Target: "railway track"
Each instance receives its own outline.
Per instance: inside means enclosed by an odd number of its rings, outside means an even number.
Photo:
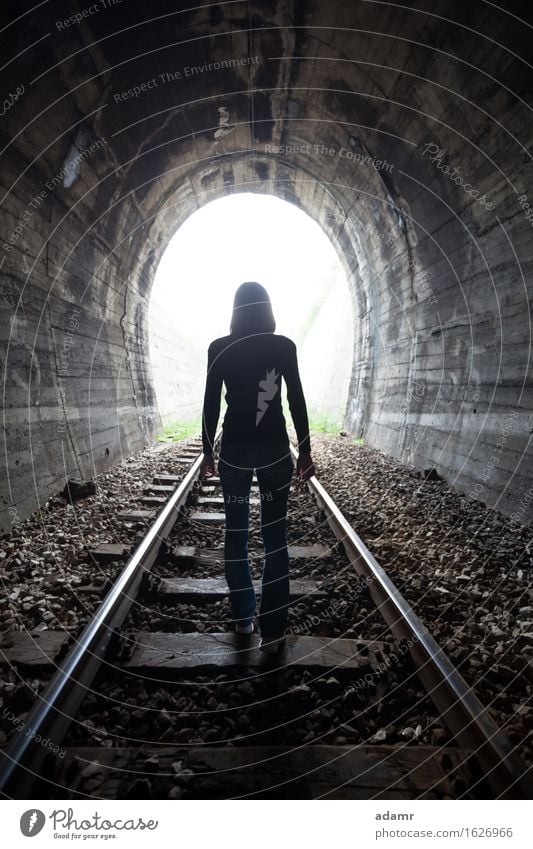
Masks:
[[[49,674],[49,683],[8,745],[0,769],[0,791],[10,798],[530,798],[526,768],[483,706],[373,557],[316,478],[289,500],[289,518],[294,517],[294,539],[289,539],[292,576],[288,639],[280,655],[272,657],[258,651],[259,636],[243,637],[232,632],[223,571],[223,502],[218,477],[199,483],[200,447],[196,441],[183,451],[174,474],[156,473],[139,511],[125,511],[121,517],[126,523],[153,522],[82,633],[65,639],[65,631],[3,635],[0,660],[25,676]],[[118,560],[127,553],[123,546],[101,545],[92,554],[100,562]],[[261,569],[258,530],[251,532],[251,557],[256,577]],[[400,740],[386,738],[392,722],[403,724]],[[425,730],[433,729],[434,743],[419,741]],[[257,489],[252,488],[252,513],[258,509]]]

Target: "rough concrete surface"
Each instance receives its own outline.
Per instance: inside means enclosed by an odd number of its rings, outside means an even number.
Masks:
[[[149,442],[160,425],[150,366],[147,319],[151,285],[161,254],[177,227],[205,202],[241,190],[272,193],[299,206],[318,222],[336,246],[349,279],[354,325],[353,361],[344,429],[418,469],[433,467],[453,486],[507,513],[530,514],[532,478],[531,306],[532,228],[531,104],[530,3],[514,0],[503,9],[488,3],[418,2],[416,10],[402,4],[307,0],[199,5],[161,0],[150,5],[111,1],[84,17],[82,3],[43,4],[29,11],[13,0],[2,4],[2,69],[0,303],[4,443],[0,519],[4,531],[61,488],[69,477],[88,479]]]

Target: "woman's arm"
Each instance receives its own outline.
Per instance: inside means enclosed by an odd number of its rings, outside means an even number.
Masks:
[[[308,480],[315,472],[310,452],[310,442],[308,418],[306,404],[299,373],[297,358],[296,345],[289,339],[287,360],[284,372],[284,376],[287,388],[287,395],[289,407],[297,435],[299,450],[299,455],[297,463],[297,476],[303,480]]]
[[[214,474],[213,452],[215,435],[220,412],[222,377],[219,370],[215,346],[212,342],[208,349],[208,358],[207,373],[202,416],[202,439],[204,458],[201,473],[209,475]]]

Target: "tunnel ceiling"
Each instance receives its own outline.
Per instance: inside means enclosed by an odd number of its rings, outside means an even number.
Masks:
[[[175,230],[193,211],[214,198],[241,190],[271,193],[300,206],[321,224],[339,251],[351,282],[356,338],[346,429],[418,468],[434,466],[455,486],[508,512],[517,507],[530,485],[531,386],[529,377],[531,232],[527,203],[531,201],[531,11],[529,2],[492,3],[421,0],[416,3],[291,0],[195,4],[157,1],[149,4],[105,0],[95,3],[2,4],[5,105],[1,124],[3,209],[1,258],[7,484],[3,499],[4,527],[41,503],[67,474],[93,475],[150,440],[159,425],[148,358],[147,306],[157,261]]]

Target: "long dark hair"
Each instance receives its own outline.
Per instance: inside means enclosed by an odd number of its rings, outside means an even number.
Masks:
[[[239,286],[235,294],[230,329],[231,335],[244,335],[256,333],[274,333],[276,325],[269,296],[265,288],[257,282],[245,282]]]

